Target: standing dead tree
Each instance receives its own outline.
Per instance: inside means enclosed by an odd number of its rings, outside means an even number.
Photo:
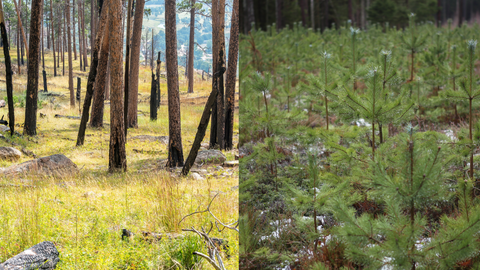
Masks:
[[[14,128],[15,120],[14,116],[13,93],[13,88],[12,75],[13,73],[11,65],[11,61],[9,51],[9,44],[5,24],[3,13],[3,7],[2,0],[0,0],[0,31],[3,43],[3,48],[5,60],[6,74],[6,81],[7,91],[9,123],[10,130],[12,137],[14,133]]]

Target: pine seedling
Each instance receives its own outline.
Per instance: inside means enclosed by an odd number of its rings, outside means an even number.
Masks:
[[[469,40],[467,43],[468,47],[467,64],[466,72],[467,70],[467,80],[463,79],[460,83],[460,91],[455,91],[451,90],[446,93],[447,97],[452,98],[463,100],[468,100],[469,104],[469,137],[470,143],[473,143],[473,116],[472,105],[473,101],[480,96],[480,88],[474,90],[473,81],[474,63],[476,59],[475,54],[475,49],[477,44],[477,40]],[[470,163],[470,169],[469,174],[471,179],[473,179],[473,144],[472,144],[471,148]]]
[[[414,16],[413,12],[410,16],[409,25],[410,36],[406,35],[400,35],[400,38],[406,49],[410,52],[411,56],[411,75],[409,81],[413,81],[414,77],[414,65],[415,53],[419,52],[421,48],[426,42],[427,35],[421,35],[416,33],[415,28]]]
[[[368,90],[364,95],[359,95],[346,89],[346,95],[344,99],[345,103],[351,112],[350,117],[363,118],[372,123],[372,160],[375,156],[375,123],[381,123],[398,121],[406,116],[413,104],[412,101],[402,105],[404,98],[404,94],[396,97],[397,98],[390,97],[390,93],[382,87],[382,81],[378,72],[378,68],[373,68],[368,75],[367,86]]]

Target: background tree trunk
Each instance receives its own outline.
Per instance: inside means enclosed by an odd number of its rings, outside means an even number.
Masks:
[[[80,66],[80,70],[83,70],[83,61],[82,57],[83,53],[83,45],[81,31],[81,13],[82,15],[81,6],[81,1],[83,0],[78,0],[78,31],[79,49]]]
[[[100,46],[101,38],[102,34],[108,34],[105,30],[107,22],[107,18],[109,14],[109,10],[110,0],[106,0],[102,3],[105,5],[103,14],[102,13],[99,25],[98,33],[100,33],[95,40],[95,45],[93,49],[92,56],[92,63],[88,77],[85,98],[83,107],[81,120],[76,145],[80,146],[84,144],[85,132],[86,126],[89,118],[89,114],[91,102],[93,94],[93,88],[97,72],[98,58],[98,54]]]
[[[169,146],[167,167],[172,167],[183,166],[184,162],[181,134],[181,126],[180,103],[178,80],[177,44],[176,31],[176,0],[165,0],[165,26],[166,48],[167,83],[168,91],[169,130]]]
[[[72,21],[73,25],[72,30],[73,31],[72,35],[73,39],[73,44],[74,60],[77,60],[76,46],[75,31],[75,0],[73,0],[72,9],[73,7],[72,16]]]
[[[188,93],[193,93],[194,75],[194,41],[195,19],[195,0],[191,0],[190,5],[191,3],[190,16],[190,35],[189,40],[188,67]]]
[[[128,125],[128,119],[129,89],[129,77],[130,55],[130,26],[131,18],[132,0],[128,0],[127,19],[127,31],[126,42],[125,71],[124,76],[125,74],[124,83],[124,119],[125,139],[127,135]]]
[[[228,66],[226,80],[226,104],[225,127],[225,148],[229,150],[233,148],[233,125],[234,121],[235,99],[235,90],[237,65],[238,53],[239,31],[239,26],[238,22],[239,14],[239,0],[234,0],[233,4],[232,13],[230,35],[229,47],[228,60]]]
[[[218,45],[216,53],[218,55],[215,64],[217,68],[214,72],[214,74],[220,72],[220,70],[225,68],[225,35],[224,31],[225,27],[225,0],[218,0],[217,5],[216,11],[218,15],[218,34],[216,41]],[[221,149],[225,149],[225,104],[224,81],[224,77],[222,72],[222,76],[218,77],[218,81],[217,86],[218,86],[217,101],[217,143]]]
[[[129,85],[128,118],[128,127],[137,127],[137,114],[138,92],[139,59],[140,55],[141,35],[142,32],[143,16],[145,0],[136,0],[134,19],[132,35],[131,53],[130,60],[131,58],[130,75]]]
[[[70,13],[70,0],[66,0],[66,5],[65,3],[66,9],[66,14],[65,16],[67,20],[67,40],[68,60],[69,72],[68,77],[69,75],[68,83],[69,81],[70,99],[70,105],[71,107],[75,107],[75,95],[73,83],[73,76],[72,57],[71,34]]]
[[[29,55],[27,45],[28,44],[27,41],[26,37],[22,24],[21,16],[20,15],[20,11],[18,6],[16,0],[13,0],[14,2],[17,14],[18,22],[18,26],[20,29],[22,34],[23,40],[24,45],[25,43],[25,47],[27,54],[27,60]],[[22,60],[22,65],[23,63],[23,58]],[[22,55],[23,57],[23,52]],[[33,12],[32,13],[33,15]]]
[[[28,59],[29,59],[28,64],[27,87],[26,96],[26,104],[24,128],[24,134],[31,136],[36,135],[36,118],[37,106],[38,84],[39,70],[40,36],[40,32],[43,10],[43,0],[32,0],[31,10],[32,8],[31,16],[29,52]]]
[[[7,100],[8,104],[8,110],[9,122],[10,132],[13,137],[14,132],[15,122],[14,112],[13,95],[13,84],[12,75],[13,73],[11,65],[11,60],[9,52],[9,42],[7,37],[7,33],[5,25],[5,22],[3,14],[3,7],[2,0],[0,0],[0,32],[3,42],[3,48],[5,61],[6,73]]]
[[[87,55],[86,43],[85,26],[85,5],[83,0],[82,3],[82,7],[83,5],[82,12],[82,29],[83,53],[83,61],[84,67],[83,65],[84,71],[85,71],[88,66]]]

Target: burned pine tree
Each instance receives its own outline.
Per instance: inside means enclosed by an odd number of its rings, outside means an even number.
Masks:
[[[15,120],[14,115],[13,92],[13,86],[12,75],[13,73],[11,65],[11,60],[9,50],[9,44],[5,24],[3,13],[3,7],[2,0],[0,0],[0,36],[1,36],[5,60],[6,74],[7,97],[8,105],[9,124],[11,135],[15,134],[14,133],[14,128]]]
[[[234,121],[235,99],[235,87],[236,81],[237,61],[238,57],[239,25],[238,21],[239,17],[239,0],[234,0],[232,14],[231,22],[230,43],[229,41],[228,68],[226,78],[226,89],[225,98],[226,102],[225,115],[225,148],[229,150],[233,148],[233,127]]]

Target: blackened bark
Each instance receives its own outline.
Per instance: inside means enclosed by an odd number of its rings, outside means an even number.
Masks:
[[[129,82],[130,54],[130,30],[131,30],[130,26],[131,18],[132,0],[128,0],[127,19],[127,25],[126,48],[125,65],[124,80],[124,123],[125,139],[127,135],[128,125],[128,115],[129,93]]]
[[[282,28],[283,16],[282,17],[283,13],[282,11],[283,7],[283,0],[277,0],[275,1],[276,7],[276,22],[277,30],[281,29]]]
[[[44,88],[44,92],[48,92],[47,83],[47,79],[46,72],[44,69],[42,72],[43,76]]]
[[[156,92],[156,82],[154,73],[152,71],[151,93],[150,100],[150,120],[154,121],[157,120],[157,109],[156,102],[157,104],[156,97],[157,97]]]
[[[69,71],[68,78],[70,94],[70,105],[72,108],[75,107],[75,97],[73,81],[73,77],[72,56],[72,50],[71,41],[72,43],[71,34],[70,13],[70,0],[66,0],[65,7],[66,5],[66,12],[65,16],[67,21],[67,28],[66,26],[67,34],[67,40],[68,62],[68,67]]]
[[[109,84],[107,76],[107,72],[109,53],[109,36],[104,34],[103,38],[102,45],[100,53],[100,58],[98,64],[98,72],[95,80],[95,84],[93,96],[93,100],[90,126],[95,127],[103,127],[104,102],[105,96],[105,86]]]
[[[218,56],[212,60],[214,60],[214,74],[218,73],[223,69],[225,69],[225,36],[224,32],[225,20],[225,0],[218,0],[215,5],[216,5],[215,11],[217,16],[217,27],[215,39],[215,43],[217,44],[216,49],[214,53]],[[216,134],[217,138],[217,143],[220,149],[225,149],[225,102],[224,81],[223,72],[221,77],[215,77],[218,81],[216,85],[218,88],[216,110],[217,108],[217,124],[216,126],[217,130]]]
[[[7,98],[8,106],[9,126],[12,137],[14,133],[15,121],[14,115],[13,92],[13,86],[12,75],[13,73],[11,65],[11,60],[9,52],[9,43],[3,15],[3,8],[2,0],[0,0],[0,31],[2,39],[4,55],[5,59],[6,76]]]
[[[85,72],[86,68],[87,67],[88,67],[87,53],[86,44],[85,25],[85,5],[83,0],[82,3],[82,29],[83,53],[83,63],[84,65],[83,68]],[[92,56],[92,63],[93,61],[93,54]]]
[[[233,148],[233,128],[234,120],[235,98],[235,91],[236,77],[238,54],[239,25],[238,21],[239,17],[239,0],[234,0],[233,5],[231,23],[230,41],[229,43],[228,66],[226,78],[226,98],[225,133],[225,148],[229,150]]]
[[[129,71],[131,80],[129,80],[129,98],[128,127],[138,127],[137,118],[138,89],[139,62],[140,54],[141,32],[142,32],[143,16],[145,0],[137,0],[136,2],[132,35],[131,54],[131,62]]]
[[[79,146],[84,145],[85,131],[89,116],[89,112],[92,98],[93,94],[93,87],[95,79],[97,73],[98,57],[98,52],[99,50],[101,37],[104,33],[108,12],[104,11],[101,15],[99,26],[97,33],[98,34],[95,40],[95,47],[93,48],[92,59],[92,63],[87,82],[87,86],[83,108],[81,121],[77,138],[77,142],[76,145]],[[108,10],[110,0],[104,0],[105,10]]]
[[[39,67],[40,41],[40,32],[43,9],[43,0],[32,0],[31,10],[30,41],[29,47],[27,84],[26,99],[25,121],[24,124],[24,134],[31,136],[36,135],[36,123],[37,101],[38,89]]]
[[[160,106],[161,98],[160,80],[161,58],[161,53],[159,50],[158,54],[156,70],[156,109],[158,110]]]
[[[123,94],[123,41],[121,33],[122,33],[122,0],[110,0],[111,4],[109,10],[109,23],[108,32],[110,45],[109,49],[110,57],[110,76],[111,94],[110,117],[110,134],[109,157],[109,171],[113,172],[118,169],[127,170],[125,143],[124,122],[124,116],[123,111],[124,107]]]
[[[205,136],[209,120],[213,105],[215,103],[217,94],[217,87],[212,87],[212,91],[208,99],[203,112],[192,147],[182,170],[182,174],[186,176],[189,172],[194,163],[198,153],[198,151]]]
[[[75,4],[75,0],[73,0],[73,5],[72,3],[73,8],[72,15],[72,21],[73,25],[72,29],[73,33],[72,34],[73,40],[73,44],[74,60],[77,60],[76,46],[75,31],[75,8],[76,8]]]
[[[166,55],[167,77],[168,99],[169,123],[169,147],[167,167],[172,167],[183,166],[184,162],[181,134],[181,126],[180,103],[178,80],[177,44],[176,31],[176,0],[165,0],[165,19]]]

